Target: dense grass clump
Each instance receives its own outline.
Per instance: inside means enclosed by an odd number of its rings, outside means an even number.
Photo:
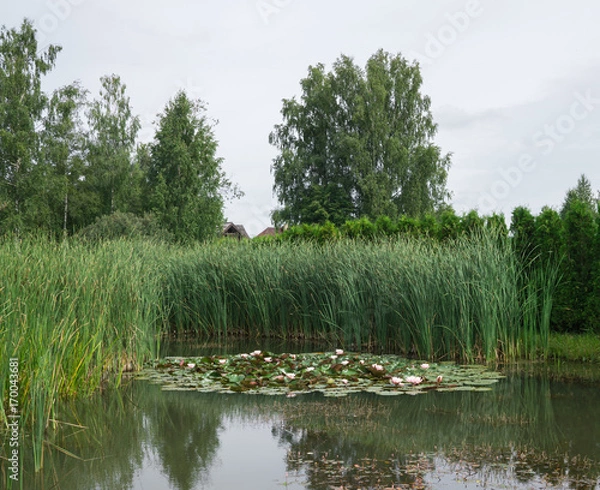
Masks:
[[[547,344],[552,295],[556,274],[551,270],[526,274],[505,238],[489,232],[442,243],[412,238],[378,242],[342,241],[322,244],[300,243],[222,243],[187,251],[169,261],[164,288],[172,326],[175,330],[222,336],[235,333],[251,336],[279,336],[291,338],[322,338],[348,346],[376,345],[398,349],[423,358],[494,359],[533,355]]]
[[[0,366],[0,400],[7,401],[9,358],[17,358],[19,362],[19,411],[22,427],[29,432],[38,453],[35,458],[36,469],[42,466],[42,444],[44,430],[53,419],[57,400],[63,397],[91,394],[105,381],[118,384],[122,371],[152,355],[160,312],[158,275],[150,273],[157,263],[158,250],[135,243],[113,242],[90,247],[67,242],[58,244],[43,240],[7,240],[0,245]],[[3,408],[0,412],[0,422],[4,425],[6,413]]]

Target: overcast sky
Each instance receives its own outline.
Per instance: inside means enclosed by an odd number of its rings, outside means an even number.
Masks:
[[[281,100],[299,94],[299,82],[310,66],[320,62],[330,66],[342,53],[351,56],[362,66],[379,48],[420,61],[424,82],[423,92],[431,97],[433,117],[439,128],[435,143],[453,155],[448,184],[453,194],[452,203],[459,214],[474,208],[486,214],[496,210],[509,216],[514,206],[527,205],[536,213],[545,205],[558,208],[568,188],[574,187],[579,176],[585,172],[596,191],[600,188],[600,28],[600,3],[596,0],[427,0],[169,0],[4,0],[0,6],[0,24],[16,28],[26,16],[36,24],[41,42],[61,45],[63,50],[44,85],[48,91],[78,79],[96,97],[101,76],[116,73],[126,83],[135,113],[142,117],[142,138],[148,142],[153,133],[152,120],[179,88],[208,103],[208,115],[220,122],[215,129],[225,173],[245,191],[245,197],[226,206],[226,218],[245,225],[251,236],[270,225],[269,213],[277,206],[270,167],[277,150],[268,144],[268,134],[280,120]]]

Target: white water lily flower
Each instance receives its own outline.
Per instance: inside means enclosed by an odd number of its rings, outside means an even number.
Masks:
[[[363,360],[361,360],[359,361],[361,365],[364,365],[365,363],[365,361]]]
[[[398,377],[392,377],[390,380],[391,384],[395,385],[396,386],[402,386],[402,379]]]
[[[256,350],[251,353],[252,356],[257,356],[261,355],[262,352],[260,350]]]
[[[225,359],[220,359],[219,361],[220,365],[221,363],[222,365],[227,363],[227,360]]]
[[[242,359],[246,359],[250,356],[249,355],[245,353],[241,353],[243,354],[240,354],[240,356]]]
[[[308,372],[310,372],[314,370],[315,368],[311,366],[309,367],[307,367],[305,371]]]
[[[339,356],[344,354],[344,351],[341,349],[336,349],[335,354]]]
[[[373,364],[372,367],[374,370],[379,371],[383,371],[384,369],[385,368],[381,365],[377,364]]]
[[[272,362],[272,358],[270,357],[266,357],[265,356],[264,361],[268,363]]]
[[[429,369],[430,365],[426,363],[421,364],[421,369],[425,369],[423,370]]]
[[[333,360],[334,360],[338,358],[338,357],[337,355],[333,355],[329,357]]]
[[[292,360],[296,360],[296,356],[297,358],[296,354],[291,354],[290,357]]]
[[[348,384],[348,380],[346,379],[342,379],[340,380],[342,384]]]
[[[196,364],[192,363],[188,363],[187,366],[190,369],[192,369],[196,367]]]
[[[297,374],[291,373],[284,373],[287,378],[291,380],[295,379],[296,375]]]
[[[405,381],[414,385],[420,384],[422,382],[422,378],[418,376],[408,376]]]
[[[340,363],[345,366],[349,364],[349,361],[347,360],[345,360]]]

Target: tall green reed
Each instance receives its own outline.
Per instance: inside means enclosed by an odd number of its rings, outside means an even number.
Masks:
[[[19,358],[19,383],[20,413],[24,431],[33,439],[35,470],[43,467],[43,440],[47,425],[54,422],[57,403],[61,397],[92,394],[105,382],[118,384],[122,373],[128,364],[140,363],[157,351],[154,345],[162,315],[158,274],[148,273],[158,266],[159,250],[140,243],[113,242],[92,246],[68,242],[57,244],[42,240],[6,240],[0,246],[0,399],[6,400],[8,358]],[[0,422],[6,422],[4,402],[0,411]]]
[[[526,275],[506,238],[489,231],[476,235],[442,243],[412,238],[378,242],[340,241],[328,244],[225,242],[188,250],[168,260],[165,279],[166,303],[171,310],[170,323],[175,332],[190,331],[216,336],[234,332],[249,336],[281,336],[291,338],[320,338],[356,346],[372,344],[403,349],[406,353],[423,357],[493,360],[534,355],[547,339],[553,287],[557,275],[551,266],[535,275]]]

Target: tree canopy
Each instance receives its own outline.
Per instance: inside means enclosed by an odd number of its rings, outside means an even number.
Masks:
[[[221,170],[222,159],[216,156],[217,144],[212,128],[205,114],[205,108],[200,101],[190,100],[182,90],[168,104],[159,118],[155,141],[150,146],[150,153],[147,157],[147,182],[149,194],[149,211],[156,214],[165,229],[174,234],[177,239],[184,241],[191,239],[204,239],[215,235],[223,221],[222,209],[223,205],[222,190],[231,186]]]
[[[446,183],[450,160],[433,141],[437,129],[430,110],[430,98],[421,93],[422,79],[418,64],[411,64],[399,54],[393,55],[380,50],[369,59],[364,69],[355,64],[352,58],[342,55],[328,72],[323,64],[309,67],[308,76],[301,80],[301,98],[283,99],[283,123],[276,125],[268,140],[280,151],[273,162],[274,188],[282,207],[273,214],[275,222],[304,223],[322,223],[328,220],[338,224],[350,219],[365,217],[374,219],[384,214],[393,218],[403,214],[415,217],[440,210],[449,196]]]
[[[216,156],[217,144],[202,102],[190,100],[184,92],[179,92],[167,105],[159,119],[154,143],[141,146],[137,140],[140,122],[134,111],[125,85],[116,74],[100,77],[101,89],[98,97],[90,101],[86,90],[77,81],[58,89],[48,96],[42,89],[42,78],[53,69],[60,47],[53,46],[39,50],[34,25],[26,19],[19,28],[0,27],[0,235],[40,232],[57,237],[74,234],[87,229],[86,236],[113,236],[123,229],[130,236],[149,223],[158,238],[173,237],[178,240],[201,239],[216,235],[223,224],[223,199],[241,195],[240,191],[226,179],[221,169],[222,160]]]

